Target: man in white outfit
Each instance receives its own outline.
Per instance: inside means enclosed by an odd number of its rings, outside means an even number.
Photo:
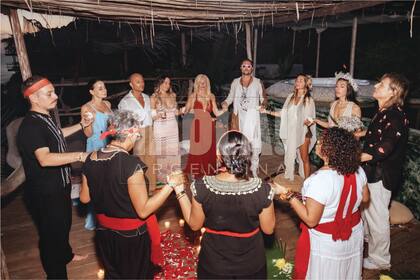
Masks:
[[[253,153],[251,166],[251,170],[254,177],[257,177],[259,162],[259,157],[262,145],[261,138],[260,115],[260,108],[265,107],[267,100],[261,80],[253,76],[253,64],[251,60],[247,59],[242,61],[240,69],[242,74],[241,77],[234,79],[231,85],[230,91],[228,96],[222,104],[223,109],[227,109],[229,105],[233,103],[233,113],[232,120],[238,119],[238,128],[250,141],[252,145]]]
[[[149,182],[149,193],[152,193],[156,188],[156,171],[155,169],[156,165],[155,150],[153,140],[153,127],[152,114],[149,96],[143,92],[145,84],[143,76],[138,73],[134,73],[130,76],[129,86],[130,84],[131,90],[123,97],[118,105],[118,109],[131,111],[137,114],[141,121],[142,135],[142,139],[136,143],[134,150],[134,154],[138,155],[148,168],[145,174]]]

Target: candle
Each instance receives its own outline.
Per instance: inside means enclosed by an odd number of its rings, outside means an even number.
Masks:
[[[202,234],[206,231],[204,227],[202,227],[200,231],[201,231]]]
[[[165,221],[164,224],[164,225],[167,230],[170,226],[170,222],[169,221]]]
[[[103,269],[99,269],[99,270],[97,274],[98,279],[104,279],[104,277],[105,273]]]
[[[180,219],[179,222],[179,226],[182,227],[184,226],[185,222],[183,219]]]

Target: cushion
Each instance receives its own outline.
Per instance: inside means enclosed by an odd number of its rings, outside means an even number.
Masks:
[[[390,223],[393,224],[404,224],[409,222],[415,218],[410,210],[410,209],[403,204],[397,201],[393,200],[392,199],[390,210]]]

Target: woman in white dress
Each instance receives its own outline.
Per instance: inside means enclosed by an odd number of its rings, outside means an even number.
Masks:
[[[335,92],[336,100],[331,104],[328,118],[327,122],[319,119],[314,119],[314,122],[324,128],[334,127],[338,125],[338,120],[342,117],[354,117],[361,118],[361,110],[356,101],[356,93],[358,90],[357,84],[349,73],[336,73],[336,83]]]
[[[317,144],[316,153],[324,162],[324,166],[305,180],[302,190],[303,203],[297,198],[296,193],[290,192],[281,195],[280,199],[287,199],[290,204],[302,221],[301,225],[302,233],[298,241],[296,250],[294,279],[360,279],[362,270],[363,248],[363,225],[361,221],[359,207],[361,203],[369,200],[366,175],[360,165],[360,145],[351,133],[341,128],[333,127],[325,131]]]
[[[310,94],[312,87],[312,80],[310,76],[303,74],[299,74],[295,81],[294,92],[288,96],[281,111],[274,112],[272,111],[261,110],[262,113],[267,113],[277,117],[281,117],[280,132],[280,137],[283,143],[285,152],[284,160],[285,168],[285,173],[284,177],[290,180],[294,180],[295,164],[297,158],[299,165],[299,175],[303,178],[307,178],[310,174],[310,167],[309,154],[316,142],[316,127],[313,121],[316,115],[315,107],[315,103]]]
[[[166,181],[166,177],[173,171],[181,168],[181,160],[179,152],[179,137],[177,117],[178,113],[176,95],[172,90],[171,85],[171,81],[169,77],[164,77],[166,78],[159,79],[155,87],[155,90],[150,99],[153,121],[153,136],[156,155],[157,171],[157,178],[161,185]]]

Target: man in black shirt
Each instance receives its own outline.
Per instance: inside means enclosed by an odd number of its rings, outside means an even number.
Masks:
[[[55,108],[58,98],[51,83],[48,79],[38,76],[34,76],[27,79],[23,84],[23,93],[30,103],[30,110],[24,119],[18,131],[17,142],[21,155],[26,177],[25,199],[39,233],[39,244],[41,260],[43,267],[48,279],[62,279],[67,278],[66,264],[73,260],[81,260],[87,257],[73,254],[72,249],[69,244],[69,236],[72,214],[70,193],[71,189],[70,174],[70,163],[81,161],[82,162],[86,159],[87,153],[80,152],[68,153],[64,138],[92,124],[92,119],[87,116],[78,124],[61,129],[54,123],[48,111]]]
[[[361,136],[365,136],[365,140],[361,160],[368,179],[368,186],[370,193],[370,204],[363,212],[365,232],[368,236],[368,257],[363,260],[363,267],[367,269],[389,269],[391,256],[389,251],[390,243],[389,208],[391,197],[396,194],[402,184],[402,169],[404,162],[409,130],[408,121],[402,107],[408,91],[408,82],[404,77],[398,74],[391,73],[384,75],[379,83],[375,85],[375,89],[373,96],[378,102],[379,110],[372,120],[367,130]]]

